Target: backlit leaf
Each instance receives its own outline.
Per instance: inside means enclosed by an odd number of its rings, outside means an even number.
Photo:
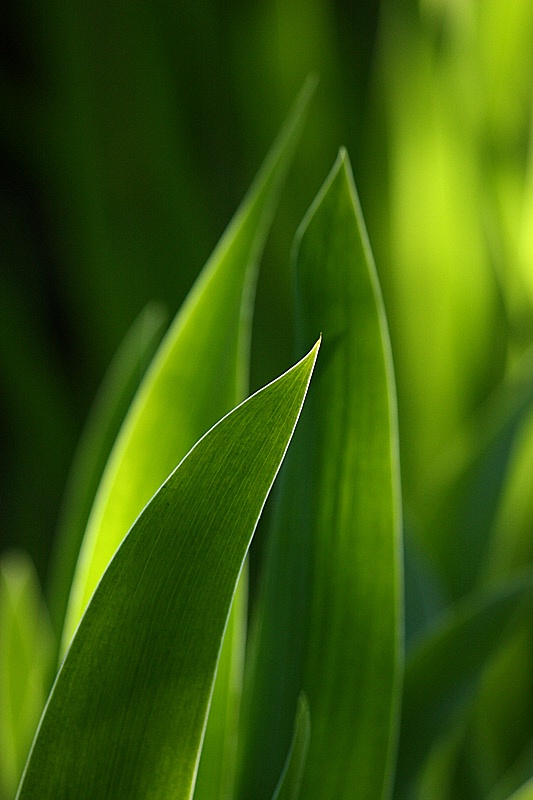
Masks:
[[[61,797],[138,800],[159,797],[187,798],[191,797],[221,642],[236,584],[257,520],[292,435],[305,396],[319,344],[292,369],[239,406],[210,430],[195,446],[159,490],[129,532],[103,576],[78,629],[58,675],[36,737],[18,795],[19,800],[44,800]]]

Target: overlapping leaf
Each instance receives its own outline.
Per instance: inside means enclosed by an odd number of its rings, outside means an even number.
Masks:
[[[300,363],[231,412],[202,438],[154,496],[128,534],[104,574],[82,620],[59,673],[37,734],[18,795],[19,800],[65,797],[136,800],[167,796],[182,800],[191,796],[220,647],[235,587],[255,525],[294,430],[307,389],[318,348],[318,343]]]

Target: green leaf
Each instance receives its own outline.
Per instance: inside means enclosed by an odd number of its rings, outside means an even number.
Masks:
[[[457,713],[473,695],[477,683],[488,660],[500,644],[514,613],[526,596],[532,597],[533,577],[529,575],[522,579],[510,583],[486,596],[469,598],[449,610],[431,632],[424,636],[410,654],[405,671],[400,740],[396,781],[396,794],[398,798],[408,796],[409,788],[417,776],[433,746],[449,729]]]
[[[53,653],[51,628],[33,565],[26,555],[18,552],[4,554],[0,563],[0,799],[8,800],[14,796],[46,698],[51,660]]]
[[[309,700],[313,727],[301,798],[380,798],[389,791],[398,723],[402,617],[399,477],[394,386],[387,331],[379,286],[346,154],[342,153],[299,230],[296,254],[298,317],[302,341],[321,331],[324,337],[323,352],[284,476],[268,553],[245,686],[241,798],[270,797],[288,748],[298,692],[303,688]]]
[[[191,798],[192,791],[221,642],[236,584],[255,526],[293,432],[305,396],[318,349],[318,343],[301,362],[222,419],[195,446],[159,490],[129,532],[103,576],[81,622],[57,678],[35,740],[18,795],[19,800],[66,797],[137,800],[156,797]]]
[[[129,406],[162,337],[166,315],[158,305],[150,304],[140,314],[127,334],[109,368],[92,407],[76,451],[63,498],[52,561],[49,596],[51,617],[58,637],[60,636],[77,558],[96,491],[110,453]]]
[[[163,481],[199,437],[241,399],[246,390],[251,308],[257,264],[274,211],[276,199],[299,136],[305,109],[314,85],[307,83],[257,178],[197,281],[162,344],[135,399],[109,460],[93,506],[73,583],[63,638],[64,647],[68,644],[94,589],[120,542],[142,509]]]
[[[399,718],[399,683],[402,661],[403,607],[401,585],[401,514],[395,389],[387,326],[379,285],[347,155],[342,151],[335,167],[301,227],[296,262],[301,333],[305,342],[316,328],[324,332],[324,357],[312,397],[314,470],[310,480],[312,503],[313,579],[304,684],[313,717],[313,731],[301,797],[372,798],[385,796],[390,789]]]
[[[309,707],[304,693],[301,693],[298,699],[292,742],[282,774],[274,795],[273,800],[297,800],[299,796],[303,774],[308,752],[311,732],[311,724]]]

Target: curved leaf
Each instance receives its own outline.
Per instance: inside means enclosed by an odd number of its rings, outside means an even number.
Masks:
[[[53,688],[32,749],[18,796],[19,800],[71,797],[86,799],[172,797],[180,800],[191,796],[221,642],[235,588],[255,525],[289,442],[305,396],[318,349],[318,342],[305,359],[221,420],[195,446],[159,490],[129,532],[106,571],[81,622]]]

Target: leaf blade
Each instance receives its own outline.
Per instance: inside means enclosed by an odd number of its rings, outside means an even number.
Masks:
[[[319,342],[300,363],[228,414],[198,442],[153,498],[122,543],[95,592],[60,671],[39,728],[17,797],[21,800],[67,796],[86,798],[167,796],[171,789],[175,798],[191,797],[221,641],[235,587],[255,525],[289,442],[307,390],[318,349]]]

